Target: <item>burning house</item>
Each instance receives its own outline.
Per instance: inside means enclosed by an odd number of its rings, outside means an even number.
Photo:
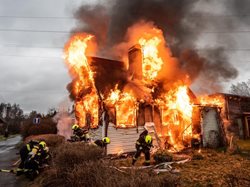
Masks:
[[[166,44],[161,30],[151,26],[147,31],[141,29],[134,29],[136,33],[129,44],[131,48],[129,48],[125,45],[117,46],[117,51],[127,49],[127,55],[121,59],[127,59],[128,63],[122,61],[112,60],[96,57],[86,57],[87,54],[92,56],[96,48],[94,41],[94,36],[86,34],[77,34],[72,37],[65,47],[65,60],[68,66],[73,80],[67,87],[70,92],[70,96],[75,102],[75,115],[77,123],[82,127],[89,129],[92,132],[93,138],[100,138],[105,136],[109,136],[112,142],[107,148],[107,154],[114,154],[122,151],[127,152],[134,151],[134,144],[140,133],[146,129],[153,135],[155,148],[164,148],[176,151],[192,145],[194,142],[198,142],[205,147],[216,147],[227,144],[228,141],[224,124],[225,120],[221,112],[225,110],[225,101],[218,96],[197,98],[189,88],[190,83],[188,74],[178,69],[177,60],[173,58],[169,49]],[[249,118],[247,116],[244,121],[248,123]],[[137,44],[131,47],[131,44]]]

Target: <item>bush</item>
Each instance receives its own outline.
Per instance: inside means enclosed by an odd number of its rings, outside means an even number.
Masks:
[[[56,134],[57,132],[57,125],[53,120],[52,118],[42,118],[41,120],[41,124],[37,125],[33,124],[32,119],[25,120],[21,128],[21,133],[23,138],[25,138],[32,135],[49,134]]]
[[[133,187],[142,186],[146,187],[153,186],[175,186],[176,178],[174,178],[168,174],[161,175],[157,175],[151,170],[143,170],[129,169],[122,172],[113,167],[112,161],[103,159],[101,158],[103,150],[98,147],[79,142],[80,143],[72,143],[66,142],[55,149],[56,153],[53,159],[55,164],[53,168],[41,174],[36,180],[36,185],[38,184],[45,187],[55,186],[70,187],[102,187],[100,186],[119,187],[128,186]]]
[[[171,162],[173,160],[173,156],[169,151],[165,150],[158,150],[154,155],[153,157],[157,165],[158,164],[164,162]]]
[[[200,153],[194,153],[192,156],[192,160],[203,160],[204,158],[204,156]]]
[[[94,161],[98,160],[101,156],[103,151],[101,148],[94,146],[96,145],[91,145],[81,142],[77,142],[73,143],[65,142],[65,143],[61,145],[56,149],[56,153],[54,161],[57,167],[60,171],[72,170],[74,166],[90,160]]]
[[[31,140],[45,140],[45,141],[49,147],[53,147],[53,148],[58,146],[62,144],[65,140],[65,138],[63,136],[54,134],[43,134],[41,135],[34,135],[27,137],[24,141],[24,143],[26,143],[30,141]]]

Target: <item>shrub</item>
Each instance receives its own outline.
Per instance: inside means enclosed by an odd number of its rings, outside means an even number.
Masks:
[[[23,141],[26,143],[30,141],[31,140],[45,140],[45,141],[49,147],[53,147],[53,148],[58,146],[62,144],[65,140],[65,138],[63,136],[54,134],[44,134],[40,135],[33,135],[28,137]]]
[[[169,162],[173,160],[173,156],[169,151],[165,150],[158,150],[154,155],[153,157],[157,165],[158,164],[164,162]]]
[[[194,153],[192,156],[192,160],[203,160],[204,158],[204,156],[200,153]]]
[[[43,187],[47,186],[78,187],[99,187],[103,186],[116,187],[123,187],[127,186],[134,187],[141,186],[148,187],[152,186],[156,187],[165,186],[175,186],[177,179],[176,177],[170,176],[170,174],[156,175],[153,171],[149,169],[143,170],[129,169],[122,172],[113,167],[112,161],[108,160],[102,158],[102,154],[103,150],[98,147],[79,142],[80,143],[72,143],[66,142],[62,144],[55,149],[56,153],[53,159],[55,164],[53,168],[43,173],[36,179],[36,183]]]
[[[32,135],[49,134],[56,134],[57,132],[57,125],[53,120],[52,118],[42,118],[41,120],[41,124],[37,125],[33,124],[32,119],[25,120],[21,128],[21,133],[23,138],[25,138]]]
[[[65,170],[71,170],[74,166],[75,165],[81,164],[81,163],[92,160],[96,161],[97,160],[101,157],[103,150],[98,147],[81,142],[77,142],[73,143],[66,142],[58,147],[56,151],[55,150],[56,153],[54,161],[57,167],[60,171]]]

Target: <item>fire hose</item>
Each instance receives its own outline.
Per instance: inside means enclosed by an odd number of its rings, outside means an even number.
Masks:
[[[0,172],[10,173],[14,173],[15,175],[16,171],[14,170],[10,170],[4,169],[0,169]]]
[[[21,171],[25,173],[26,172],[28,172],[32,170],[30,169],[0,169],[0,172],[9,173],[17,174],[16,173],[18,172],[16,171]]]

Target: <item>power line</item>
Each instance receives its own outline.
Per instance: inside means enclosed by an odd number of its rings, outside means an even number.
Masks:
[[[58,47],[42,46],[43,47],[35,46],[29,46],[18,45],[14,46],[0,46],[1,49],[1,47],[4,48],[24,48],[39,49],[59,49],[61,50],[65,47],[61,46],[63,47],[56,46]],[[228,51],[250,51],[250,48],[244,48],[240,49],[239,47],[239,49],[235,48],[234,49],[226,48],[221,50]],[[207,48],[197,48],[194,50],[201,51],[205,51],[214,50],[210,48],[205,49]],[[30,57],[32,56],[27,56]],[[1,57],[1,53],[0,55]],[[55,58],[57,58],[56,56]]]
[[[76,19],[73,17],[62,17],[52,16],[44,17],[30,16],[10,16],[0,15],[0,18],[4,18],[15,19]]]
[[[194,14],[191,14],[186,16],[187,18],[190,17],[195,18],[210,17],[214,17],[218,18],[222,17],[220,18],[227,17],[250,17],[250,14],[233,14],[229,15],[231,14],[225,15],[219,15],[205,14],[198,15]]]
[[[32,56],[18,55],[6,55],[0,54],[0,57],[14,57],[29,58],[38,58],[53,59],[53,58],[56,59],[63,59],[63,57],[51,57],[37,56]]]
[[[10,91],[6,90],[8,91],[3,90],[5,91],[0,91],[0,93],[41,93],[39,92],[48,93],[54,93],[52,94],[64,93],[62,92],[61,92],[57,90],[58,91],[50,90],[39,90],[25,91],[14,91],[8,90]]]
[[[78,19],[74,17],[69,17],[61,16],[63,17],[57,16],[23,16],[7,15],[0,15],[0,18],[18,19]],[[250,15],[248,14],[233,14],[229,15],[231,14],[225,15],[216,15],[206,14],[198,15],[192,14],[194,15],[190,14],[192,15],[188,15],[185,17],[195,17],[199,18],[204,17],[250,17]]]
[[[57,46],[54,47],[50,46],[34,46],[30,45],[32,46],[26,45],[28,46],[24,45],[17,45],[13,46],[12,44],[12,46],[8,46],[9,44],[5,45],[3,45],[1,46],[0,44],[0,49],[1,47],[4,48],[32,48],[37,49],[35,48],[40,49],[48,49],[46,48],[51,49],[59,49],[61,50],[65,47],[61,46],[63,47]]]
[[[21,29],[0,29],[0,32],[29,32],[33,33],[31,32],[38,33],[55,33],[70,34],[74,33],[74,32],[54,30],[55,31],[51,30],[37,30]],[[238,30],[236,31],[204,31],[200,33],[202,33],[215,34],[213,33],[218,34],[225,34],[242,33],[250,33],[250,30]],[[75,33],[77,33],[76,31]]]
[[[67,34],[71,34],[71,32],[67,31],[58,31],[44,30],[30,30],[16,29],[0,29],[1,32],[26,32],[33,33],[31,32],[36,33],[58,33]]]
[[[211,34],[209,33],[214,34],[230,34],[245,33],[250,33],[250,30],[240,30],[236,31],[205,31],[200,33],[204,33],[207,34],[205,33]]]
[[[223,48],[220,50],[225,51],[250,51],[250,48],[240,49],[223,49]],[[194,50],[201,51],[208,51],[213,50],[215,49],[207,48],[209,49],[202,48],[200,49],[196,49]]]

